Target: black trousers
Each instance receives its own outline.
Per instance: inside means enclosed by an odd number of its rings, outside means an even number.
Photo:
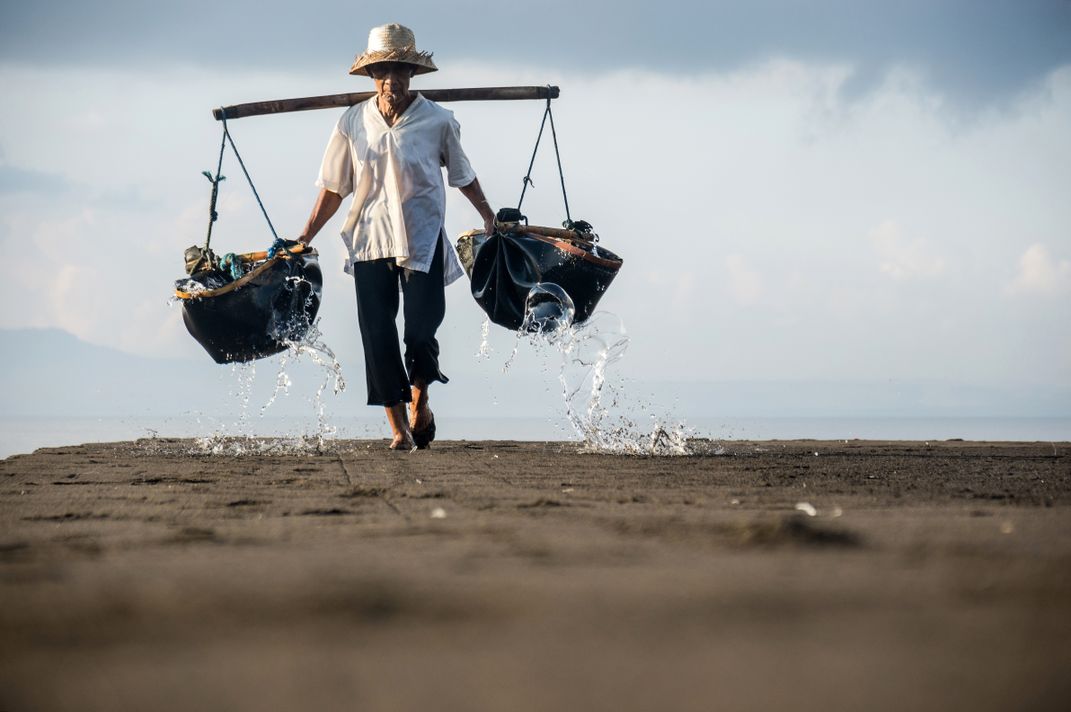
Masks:
[[[353,263],[358,316],[364,351],[369,405],[391,406],[411,400],[411,384],[418,381],[447,383],[449,379],[439,371],[439,347],[435,335],[445,316],[445,303],[443,243],[440,238],[428,273],[406,270],[397,266],[394,258]],[[404,340],[405,348],[404,361],[401,353],[396,322],[400,295],[403,300]]]

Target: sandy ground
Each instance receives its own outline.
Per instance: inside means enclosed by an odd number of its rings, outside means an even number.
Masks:
[[[582,454],[562,443],[438,443],[430,452],[388,453],[383,442],[342,442],[320,455],[240,457],[189,454],[189,442],[154,440],[50,449],[0,462],[0,710],[204,710],[325,709],[396,710],[682,710],[794,708],[832,710],[1071,710],[1071,445],[1057,444],[824,442],[698,443],[702,456],[663,458]]]

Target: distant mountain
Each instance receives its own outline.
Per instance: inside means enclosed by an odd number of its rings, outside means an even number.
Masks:
[[[0,354],[4,367],[0,375],[0,408],[5,415],[44,416],[102,416],[159,413],[163,404],[214,397],[213,389],[203,384],[203,371],[195,364],[174,360],[150,359],[87,343],[64,331],[55,329],[0,330]]]
[[[276,382],[277,362],[257,362],[258,376],[250,380],[251,371],[215,364],[205,356],[203,362],[143,357],[88,343],[64,331],[55,329],[0,330],[0,357],[4,366],[0,374],[0,413],[11,416],[99,416],[176,415],[186,413],[227,413],[240,411],[243,381],[253,381],[249,400],[251,407],[258,408],[269,400]],[[272,408],[272,415],[287,415],[296,408],[308,409],[300,396],[312,394],[323,381],[323,376],[306,363],[291,366],[291,397],[278,399]]]

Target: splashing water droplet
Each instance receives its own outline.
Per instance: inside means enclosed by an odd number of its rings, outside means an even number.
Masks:
[[[546,333],[568,328],[573,324],[576,310],[572,299],[559,284],[539,282],[532,287],[526,299],[524,321],[520,330],[530,333]]]
[[[477,360],[484,360],[490,357],[492,350],[490,343],[490,332],[491,322],[489,317],[485,318],[481,327],[481,343],[475,355]]]

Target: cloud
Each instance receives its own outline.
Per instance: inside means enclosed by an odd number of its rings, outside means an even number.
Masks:
[[[0,29],[0,59],[65,67],[74,57],[81,66],[147,66],[193,64],[227,72],[337,66],[341,77],[355,53],[363,49],[366,30],[374,25],[398,20],[415,28],[420,46],[434,51],[441,67],[467,61],[499,64],[505,61],[538,65],[554,74],[564,69],[604,71],[623,67],[680,73],[735,70],[776,57],[821,63],[849,63],[858,68],[848,89],[856,94],[876,88],[891,66],[914,66],[942,92],[976,105],[1011,96],[1071,58],[1071,3],[1061,0],[1019,0],[1015,2],[979,2],[975,0],[911,0],[899,3],[855,0],[754,0],[745,4],[734,0],[663,0],[657,3],[613,0],[547,0],[537,3],[488,3],[464,0],[453,3],[424,0],[361,10],[355,17],[350,0],[323,0],[312,11],[307,4],[259,0],[189,0],[179,3],[149,4],[136,0],[55,0],[6,4]],[[486,41],[513,32],[554,40],[552,51],[546,42]]]
[[[24,169],[9,165],[0,165],[0,193],[38,192],[55,194],[67,192],[72,188],[71,182],[66,178],[58,174]]]
[[[899,226],[894,221],[885,221],[869,233],[869,238],[879,257],[879,271],[897,280],[928,278],[940,276],[945,270],[945,261],[925,240],[918,238],[909,240],[904,237]]]
[[[725,257],[724,263],[728,273],[728,281],[726,285],[726,289],[735,301],[742,305],[749,306],[755,304],[763,294],[762,278],[759,273],[748,266],[744,258],[738,254],[732,254]]]
[[[1043,244],[1034,243],[1020,256],[1018,273],[1005,289],[1006,293],[1012,295],[1029,294],[1050,296],[1063,294],[1071,291],[1071,260],[1054,258]]]
[[[9,165],[0,165],[0,195],[22,195],[34,194],[47,200],[54,200],[60,198],[68,201],[73,194],[81,195],[81,199],[89,201],[96,207],[145,211],[160,208],[164,201],[158,197],[146,197],[141,186],[126,186],[120,189],[102,189],[79,182],[57,173],[25,169]]]
[[[697,297],[697,278],[695,273],[686,269],[676,269],[674,270],[659,270],[646,272],[644,276],[644,289],[649,301],[661,304],[665,304],[669,307],[666,311],[667,317],[683,321],[691,311]]]

